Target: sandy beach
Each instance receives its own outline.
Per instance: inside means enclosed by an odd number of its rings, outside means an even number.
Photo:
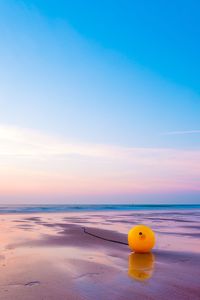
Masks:
[[[1,236],[0,241],[0,282],[1,286],[0,299],[27,299],[103,299],[121,299],[125,300],[140,299],[190,299],[194,300],[200,298],[200,210],[194,211],[141,211],[65,213],[27,214],[1,214],[0,219]],[[84,233],[83,226],[89,232],[107,238],[127,242],[127,231],[138,222],[151,226],[156,234],[156,247],[151,254],[132,254],[127,245],[117,244],[96,238]]]

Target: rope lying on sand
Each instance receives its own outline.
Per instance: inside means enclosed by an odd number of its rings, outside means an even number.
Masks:
[[[88,234],[89,235],[103,240],[115,243],[126,245],[128,245],[128,243],[123,242],[110,239],[105,238],[91,233],[86,230],[84,226],[83,229],[84,233]]]

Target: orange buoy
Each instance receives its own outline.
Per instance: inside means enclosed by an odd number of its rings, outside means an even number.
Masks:
[[[155,235],[151,228],[147,227],[149,226],[141,225],[137,225],[130,230],[128,234],[128,244],[131,250],[137,253],[148,253],[151,251],[155,244]]]

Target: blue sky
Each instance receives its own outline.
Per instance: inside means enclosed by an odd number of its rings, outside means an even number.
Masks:
[[[2,136],[5,136],[5,127],[13,143],[13,134],[19,135],[24,129],[37,131],[39,138],[40,134],[57,138],[69,143],[95,145],[100,145],[139,149],[170,149],[182,151],[199,151],[200,141],[200,56],[200,22],[199,18],[200,6],[199,1],[124,1],[56,1],[32,0],[28,1],[10,0],[1,0],[0,5],[0,122],[3,127]],[[199,183],[198,169],[195,174],[191,174],[192,182]],[[199,192],[192,189],[191,184],[187,191],[188,195]],[[164,176],[162,166],[156,176]],[[183,193],[178,183],[178,194]],[[96,165],[95,174],[99,170]],[[144,179],[148,172],[144,171]],[[169,193],[174,193],[169,187]],[[178,175],[177,165],[175,168]]]

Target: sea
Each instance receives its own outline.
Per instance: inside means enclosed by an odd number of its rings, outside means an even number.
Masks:
[[[79,205],[71,204],[45,204],[41,205],[33,204],[27,205],[20,204],[22,205],[0,205],[0,214],[16,214],[23,213],[21,214],[28,213],[47,213],[70,212],[75,212],[110,211],[131,211],[148,210],[152,211],[157,210],[168,210],[166,211],[173,210],[200,210],[200,204],[83,204]]]

